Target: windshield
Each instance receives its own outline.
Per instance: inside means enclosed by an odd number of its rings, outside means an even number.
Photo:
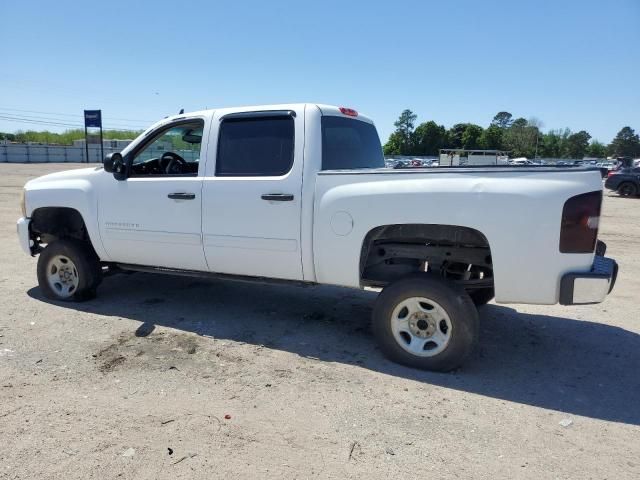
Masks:
[[[353,119],[334,116],[323,116],[321,121],[322,135],[322,170],[347,169],[381,168],[385,166],[383,153],[378,135],[374,125]]]

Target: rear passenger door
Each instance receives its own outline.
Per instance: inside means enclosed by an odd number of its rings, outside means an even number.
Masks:
[[[301,259],[300,226],[304,132],[304,113],[291,110],[230,113],[218,111],[214,117],[210,138],[216,155],[215,162],[208,162],[202,191],[203,211],[202,224],[205,255],[209,270],[213,272],[296,280],[303,279]]]

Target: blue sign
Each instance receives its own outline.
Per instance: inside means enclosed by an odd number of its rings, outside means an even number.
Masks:
[[[102,128],[101,115],[101,110],[84,110],[85,128]]]

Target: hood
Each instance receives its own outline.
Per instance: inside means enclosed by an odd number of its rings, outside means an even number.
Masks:
[[[27,189],[32,186],[38,186],[45,183],[69,180],[77,180],[88,179],[105,171],[104,170],[101,164],[99,166],[77,169],[63,171],[49,174],[38,177],[29,181],[25,184],[25,188]]]

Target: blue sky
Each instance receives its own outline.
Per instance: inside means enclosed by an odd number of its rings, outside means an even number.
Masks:
[[[59,131],[65,127],[20,123],[5,118],[18,115],[36,121],[57,119],[59,123],[80,124],[83,108],[102,108],[106,127],[142,127],[170,113],[222,106],[305,101],[350,106],[373,117],[385,142],[401,110],[411,108],[422,122],[432,119],[448,127],[457,122],[475,122],[485,127],[499,110],[542,121],[544,130],[556,128],[586,129],[594,138],[608,143],[623,125],[640,130],[640,0],[436,1],[242,1],[134,2],[130,0],[101,2],[33,1],[3,2],[0,39],[0,132],[31,128]]]

